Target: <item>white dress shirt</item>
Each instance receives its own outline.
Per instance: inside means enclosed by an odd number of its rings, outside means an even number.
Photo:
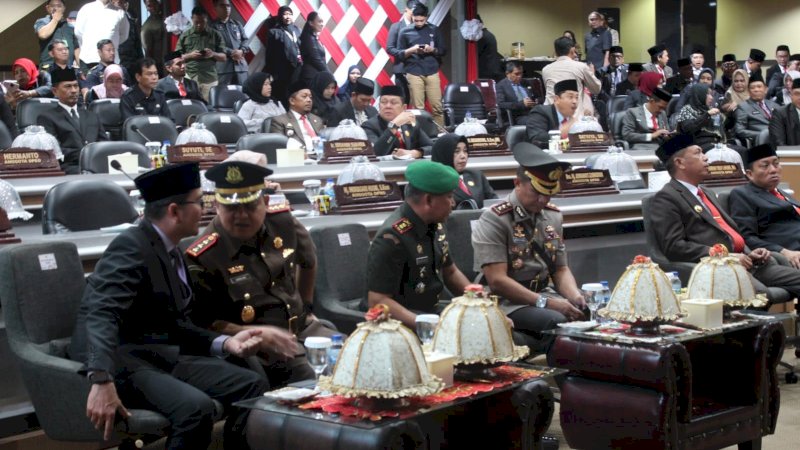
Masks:
[[[75,35],[79,38],[82,50],[80,58],[85,64],[95,64],[100,61],[97,49],[97,44],[100,40],[109,39],[113,42],[114,46],[117,51],[115,55],[115,63],[119,63],[119,45],[128,39],[129,31],[129,24],[123,10],[113,6],[109,0],[109,5],[104,5],[101,0],[96,0],[85,5],[79,10],[74,27]]]

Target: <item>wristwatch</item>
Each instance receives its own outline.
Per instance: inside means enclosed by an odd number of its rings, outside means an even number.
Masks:
[[[539,308],[546,308],[548,301],[548,297],[544,294],[540,293],[538,298],[536,302],[536,307]]]
[[[113,377],[106,371],[93,371],[88,373],[88,380],[93,384],[103,384],[108,383],[113,381]]]
[[[397,126],[394,122],[389,121],[387,125],[389,129],[394,130],[398,127]]]

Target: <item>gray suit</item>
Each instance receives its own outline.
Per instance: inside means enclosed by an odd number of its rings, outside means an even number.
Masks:
[[[271,121],[270,128],[270,133],[277,133],[286,136],[290,139],[294,139],[300,143],[304,149],[306,148],[305,142],[302,136],[306,134],[306,129],[298,122],[291,110],[280,116],[273,117]],[[321,118],[309,112],[306,117],[316,134],[319,135],[320,131],[324,128],[323,122]],[[314,149],[306,149],[308,152]],[[300,134],[300,130],[302,130],[302,135]],[[288,131],[291,129],[291,133]]]
[[[664,140],[660,138],[652,139],[648,140],[648,134],[653,133],[652,124],[646,118],[643,106],[627,109],[622,120],[622,138],[636,148],[647,149],[656,149]],[[658,129],[669,129],[666,113],[663,110],[657,117]]]
[[[756,140],[762,132],[767,132],[770,119],[758,105],[758,104],[749,99],[738,105],[735,111],[735,117],[736,121],[734,130],[737,138]],[[778,106],[774,101],[764,99],[764,103],[766,107],[770,112],[770,117]]]
[[[647,63],[643,64],[644,71],[649,72],[659,72],[656,68],[656,63]],[[666,66],[663,68],[665,76],[665,81],[673,76],[673,70],[670,66]]]
[[[236,50],[242,50],[244,55],[250,51],[248,44],[248,39],[245,33],[244,28],[239,22],[230,17],[227,22],[222,22],[218,20],[210,22],[210,27],[215,30],[221,35],[223,43],[224,51],[227,57],[226,61],[216,63],[216,68],[219,80],[219,84],[232,84],[243,85],[248,75],[248,65],[245,59],[235,62],[231,57],[231,53]]]
[[[755,248],[761,247],[778,252],[785,248],[791,250],[800,250],[800,215],[794,207],[800,207],[800,203],[785,192],[778,190],[787,200],[782,200],[764,189],[750,183],[746,185],[739,186],[732,190],[730,196],[730,211],[748,245]]]

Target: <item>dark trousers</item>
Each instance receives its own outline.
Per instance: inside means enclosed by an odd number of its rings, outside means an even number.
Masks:
[[[506,315],[514,322],[514,331],[525,335],[525,340],[524,344],[528,346],[532,354],[537,353],[547,353],[552,345],[554,340],[553,336],[542,334],[543,331],[556,328],[557,324],[566,321],[566,318],[560,313],[550,309],[531,306],[525,306]]]
[[[181,356],[169,373],[133,356],[133,361],[124,361],[138,368],[124,373],[119,382],[120,397],[127,408],[151,409],[164,415],[172,423],[166,445],[166,449],[206,449],[211,442],[215,409],[212,399],[219,401],[225,406],[229,414],[224,430],[224,449],[246,449],[245,426],[249,410],[229,407],[234,402],[261,395],[267,388],[267,382],[254,372],[234,365],[216,357]]]
[[[774,259],[770,259],[767,263],[757,268],[751,272],[753,284],[756,291],[764,293],[767,292],[766,287],[782,288],[789,292],[794,297],[800,297],[800,271],[790,266],[784,266],[777,263]]]

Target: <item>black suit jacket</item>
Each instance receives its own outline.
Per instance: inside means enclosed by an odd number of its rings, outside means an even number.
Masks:
[[[96,114],[88,110],[79,110],[79,124],[75,122],[66,110],[56,103],[53,107],[38,116],[37,123],[44,127],[46,131],[58,140],[64,157],[62,168],[68,173],[78,173],[78,164],[80,152],[85,145],[98,141],[104,141],[108,139],[103,126]]]
[[[477,41],[478,65],[478,77],[482,79],[491,79],[498,80],[503,77],[503,64],[501,61],[501,57],[498,53],[496,37],[487,28],[483,28],[483,36]]]
[[[168,76],[160,79],[155,88],[162,93],[167,100],[172,99],[183,99],[181,98],[197,100],[205,102],[200,93],[199,87],[196,81],[185,78],[183,80],[184,86],[186,93],[186,97],[181,97],[174,79]]]
[[[315,74],[319,72],[329,71],[325,59],[325,50],[314,33],[304,29],[300,36],[300,51],[303,59],[303,63],[301,71],[301,77],[306,84],[311,85]]]
[[[504,78],[495,85],[497,104],[502,110],[510,110],[516,124],[517,118],[523,118],[529,114],[530,109],[524,105],[523,101],[519,100],[512,83],[508,78]],[[529,98],[535,99],[536,97],[530,85],[527,80],[520,80],[520,85],[525,91]]]
[[[171,262],[164,243],[153,226],[146,220],[138,226],[125,230],[110,243],[88,280],[79,311],[70,353],[72,359],[84,362],[86,370],[102,370],[114,374],[137,369],[133,367],[119,367],[119,358],[129,354],[167,371],[176,363],[179,354],[196,355],[209,355],[212,341],[220,335],[195,325],[187,317],[189,308],[181,310],[175,298],[181,298],[181,281]]]
[[[781,200],[769,192],[751,183],[732,189],[730,196],[730,209],[732,217],[740,228],[748,246],[752,248],[766,248],[771,251],[778,252],[785,248],[792,250],[800,250],[800,216],[794,206],[800,207],[800,203],[782,190],[777,189],[788,201]]]
[[[407,26],[402,17],[399,21],[392,24],[389,29],[387,41],[387,51],[393,58],[393,73],[398,74],[405,73],[402,55],[405,49],[400,47],[399,42],[399,38],[401,31],[405,29]]]
[[[526,133],[528,141],[542,148],[547,148],[549,140],[549,136],[548,131],[559,129],[559,125],[558,116],[554,105],[537,105],[529,114],[526,126]]]
[[[379,116],[375,116],[363,124],[362,127],[365,131],[368,139],[373,145],[373,150],[377,156],[391,155],[394,149],[398,148],[398,137],[388,129],[388,122],[384,120]],[[401,127],[401,133],[405,145],[405,149],[412,150],[414,149],[422,151],[425,155],[430,155],[432,146],[432,142],[417,122],[417,126],[405,125]]]
[[[286,29],[278,27],[269,30],[267,35],[268,41],[265,56],[265,65],[263,71],[270,73],[275,80],[288,82],[295,81],[295,70],[299,74],[300,65],[302,64],[297,57],[299,54],[299,41],[300,33],[296,26],[290,25]],[[286,34],[285,30],[287,30],[295,35],[296,43]]]
[[[326,118],[326,126],[331,127],[337,126],[342,120],[349,119],[355,121],[355,111],[349,98],[348,99],[338,104],[333,108],[330,109]],[[377,109],[371,106],[367,106],[365,112],[368,120],[378,115]]]
[[[469,195],[458,186],[454,191],[454,201],[457,209],[478,209],[483,208],[484,199],[496,199],[498,196],[493,189],[485,175],[480,170],[466,169],[461,173],[464,183],[470,191]]]
[[[703,257],[708,256],[709,248],[717,243],[725,244],[728,249],[733,249],[732,241],[728,235],[714,219],[710,213],[692,193],[678,181],[671,179],[653,198],[651,209],[652,226],[657,239],[665,256],[671,261],[697,263]],[[716,199],[716,194],[704,189],[706,195],[719,211],[723,219],[735,230],[739,231],[734,221],[722,208]]]
[[[800,121],[795,107],[790,101],[787,105],[775,109],[769,123],[768,129],[771,143],[776,146],[800,145]]]

